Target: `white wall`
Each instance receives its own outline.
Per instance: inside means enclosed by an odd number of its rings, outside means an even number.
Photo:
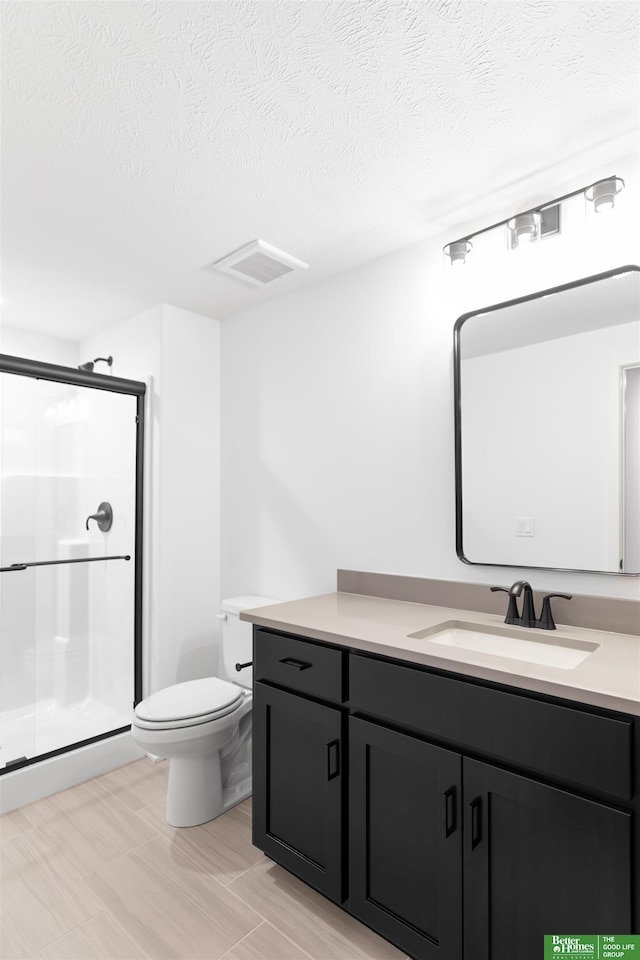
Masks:
[[[158,564],[158,603],[162,604],[158,644],[161,648],[161,671],[156,680],[160,685],[215,674],[218,666],[220,583],[220,345],[218,322],[174,307],[164,306],[163,311],[162,340],[162,391],[160,399],[160,501],[158,505],[160,524],[160,543],[153,546],[152,553]]]
[[[73,341],[32,331],[17,328],[1,323],[0,328],[0,353],[37,360],[44,362],[75,367],[82,361],[78,359],[78,344]]]
[[[640,591],[638,579],[464,565],[455,555],[452,347],[453,324],[461,313],[640,260],[633,221],[634,191],[637,197],[637,158],[627,158],[593,171],[591,179],[549,185],[549,199],[614,171],[627,180],[627,211],[621,202],[610,217],[585,218],[582,197],[563,205],[563,233],[524,250],[507,251],[503,231],[493,231],[475,241],[473,256],[462,270],[452,269],[441,254],[443,244],[466,234],[464,222],[457,231],[415,245],[311,287],[243,312],[222,323],[222,596],[250,592],[288,599],[335,590],[335,570],[340,567],[445,579],[505,584],[525,575],[536,588],[635,598]],[[495,221],[515,211],[495,211]]]

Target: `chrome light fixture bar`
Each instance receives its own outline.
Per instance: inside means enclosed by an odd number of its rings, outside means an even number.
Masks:
[[[559,232],[559,216],[561,203],[582,193],[587,201],[593,203],[595,212],[599,213],[613,208],[616,197],[624,187],[624,180],[616,176],[611,176],[524,211],[513,216],[492,224],[454,242],[447,244],[443,249],[444,254],[450,259],[451,265],[463,265],[472,247],[472,239],[499,227],[507,225],[509,245],[512,250],[523,242],[528,243],[552,234]]]

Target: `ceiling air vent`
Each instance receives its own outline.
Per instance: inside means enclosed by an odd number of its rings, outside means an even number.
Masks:
[[[262,286],[287,274],[296,269],[307,269],[309,265],[259,239],[247,244],[213,264],[214,267],[246,283],[256,286]]]

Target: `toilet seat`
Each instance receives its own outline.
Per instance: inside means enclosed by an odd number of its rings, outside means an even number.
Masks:
[[[135,725],[144,729],[169,729],[199,725],[232,713],[240,707],[245,697],[246,691],[232,683],[213,677],[180,683],[159,691],[139,703],[135,708]]]

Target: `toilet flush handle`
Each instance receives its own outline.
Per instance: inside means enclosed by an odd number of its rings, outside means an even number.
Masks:
[[[249,661],[251,662],[241,663],[236,663],[235,666],[236,671],[239,672],[243,669],[252,666],[253,661]]]
[[[219,613],[218,615],[217,613],[217,618],[222,621],[226,621],[228,618],[227,614],[225,613]]]

